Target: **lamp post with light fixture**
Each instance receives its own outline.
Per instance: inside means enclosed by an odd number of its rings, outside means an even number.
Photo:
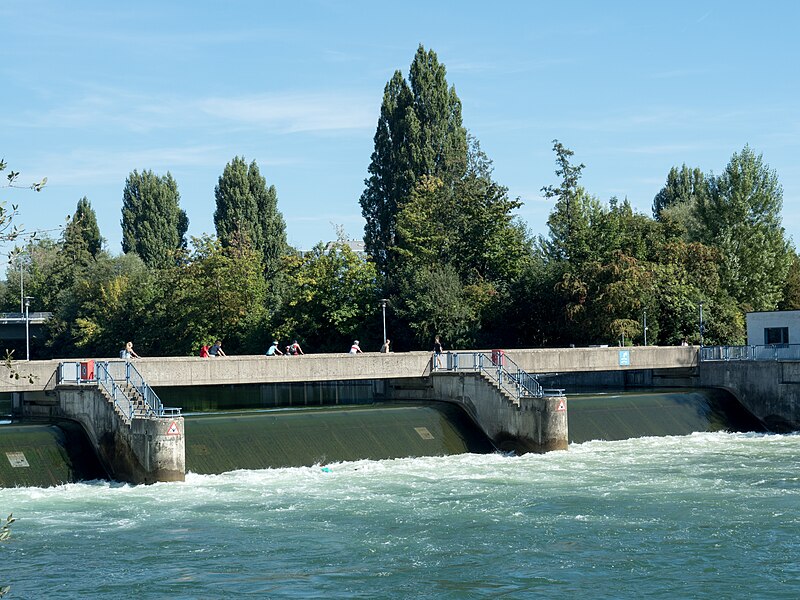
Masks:
[[[387,340],[386,321],[386,307],[388,303],[388,299],[380,299],[380,305],[382,309],[383,334],[383,343],[385,346]]]
[[[26,337],[26,361],[30,361],[30,343],[29,327],[30,323],[29,314],[30,301],[34,298],[29,296],[24,296],[24,309]]]

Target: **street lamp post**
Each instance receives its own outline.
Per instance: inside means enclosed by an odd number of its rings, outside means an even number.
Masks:
[[[388,299],[380,299],[380,305],[382,309],[383,333],[383,344],[385,345],[387,339],[386,324],[386,306],[388,302]]]
[[[29,296],[25,296],[24,299],[25,318],[26,340],[26,361],[30,361],[30,343],[29,326],[30,322],[29,318],[29,314],[30,300],[33,298]]]
[[[643,324],[644,342],[644,346],[647,346],[647,333],[648,329],[647,324],[647,313],[646,309],[647,308],[643,309]]]
[[[23,267],[22,256],[21,252],[18,256],[19,269],[20,273],[20,298],[21,302],[20,307],[21,312],[24,312],[24,290]]]

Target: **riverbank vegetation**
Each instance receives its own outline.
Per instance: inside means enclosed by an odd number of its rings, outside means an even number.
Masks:
[[[132,170],[122,192],[123,254],[116,255],[106,249],[89,199],[81,198],[60,237],[19,238],[0,295],[3,310],[14,311],[19,307],[21,282],[34,310],[54,313],[42,335],[34,339],[32,357],[115,356],[124,342],[133,338],[141,355],[196,355],[202,345],[224,338],[227,354],[263,353],[273,340],[297,340],[307,352],[344,352],[357,337],[366,350],[379,350],[383,335],[381,299],[388,299],[385,314],[394,350],[430,349],[434,335],[440,335],[447,347],[523,347],[645,343],[667,345],[700,342],[699,315],[702,307],[705,344],[739,344],[745,341],[744,314],[751,311],[800,308],[800,260],[781,226],[782,190],[777,175],[749,145],[735,152],[719,176],[685,164],[670,169],[648,215],[635,211],[627,198],[599,198],[581,184],[582,169],[573,150],[554,139],[555,176],[541,191],[553,204],[545,235],[533,236],[516,214],[522,203],[493,177],[492,163],[462,122],[461,102],[435,53],[419,46],[406,77],[398,70],[386,84],[360,206],[366,222],[362,253],[345,236],[303,252],[288,245],[276,187],[268,185],[257,164],[237,155],[224,167],[215,190],[215,234],[187,239],[188,220],[180,205],[179,185],[170,174]]]

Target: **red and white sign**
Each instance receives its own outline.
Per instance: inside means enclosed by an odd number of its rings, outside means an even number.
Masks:
[[[561,412],[566,411],[566,403],[564,399],[560,400],[558,407],[557,406],[557,411]]]
[[[178,425],[176,421],[172,421],[166,433],[166,435],[180,435],[180,431]]]

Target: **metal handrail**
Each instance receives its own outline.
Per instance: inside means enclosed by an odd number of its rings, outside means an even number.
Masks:
[[[95,378],[90,380],[81,378],[81,362],[66,362],[60,363],[58,373],[58,382],[83,383],[96,383],[107,392],[116,406],[131,419],[139,416],[176,417],[181,415],[181,408],[165,407],[156,393],[149,385],[135,366],[129,361],[95,361]],[[131,399],[123,390],[119,383],[123,381],[140,395],[144,402],[144,415],[137,415],[135,406]]]
[[[723,346],[709,346],[700,348],[700,362],[724,361],[800,361],[800,344],[772,344],[767,345]]]
[[[146,382],[136,367],[130,362],[126,362],[126,379],[137,391],[143,398],[149,414],[160,416],[164,416],[164,407],[157,395]]]
[[[446,352],[446,361],[445,366],[439,366],[436,356],[432,361],[432,371],[450,371],[454,372],[465,371],[484,373],[509,395],[517,399],[524,397],[532,397],[559,396],[564,394],[564,389],[544,389],[535,376],[521,369],[508,355],[491,355],[481,352]]]
[[[134,406],[129,397],[121,392],[116,382],[111,376],[108,369],[108,363],[98,362],[95,366],[95,375],[98,385],[103,388],[113,401],[115,407],[119,408],[122,414],[126,416],[131,421],[134,417]]]

